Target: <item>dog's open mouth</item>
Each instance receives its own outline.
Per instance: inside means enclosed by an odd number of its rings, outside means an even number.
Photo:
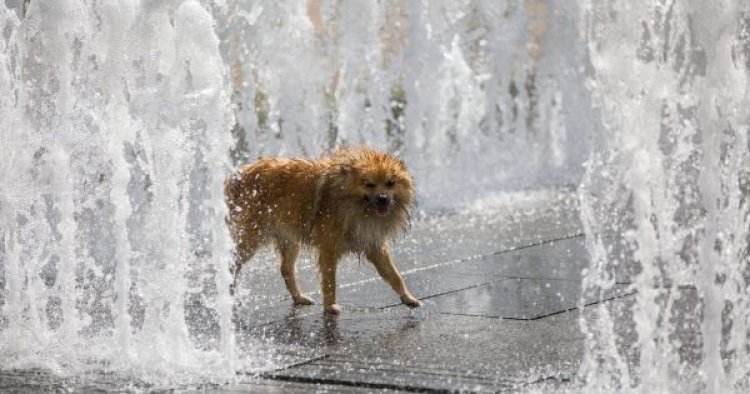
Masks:
[[[377,216],[382,217],[387,216],[389,212],[389,208],[388,205],[376,205],[375,208],[375,212]]]

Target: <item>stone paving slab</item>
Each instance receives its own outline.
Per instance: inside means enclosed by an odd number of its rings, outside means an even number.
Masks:
[[[541,243],[537,245],[460,261],[425,267],[403,274],[413,294],[425,301],[426,307],[450,313],[519,319],[532,319],[577,308],[580,291],[580,273],[588,259],[581,236]],[[375,276],[359,282],[342,285],[339,290],[339,299],[344,308],[381,308],[400,304],[398,297],[379,277]],[[265,304],[251,301],[238,309],[241,323],[245,326],[268,324],[288,317],[290,300],[281,298]],[[619,284],[611,291],[601,295],[596,299],[587,299],[586,304],[620,296],[627,292],[626,284]],[[300,308],[301,313],[319,313],[318,307]],[[319,293],[312,293],[312,297],[319,303]]]
[[[409,238],[393,247],[410,290],[425,302],[423,308],[410,310],[399,304],[398,298],[366,262],[345,261],[339,274],[339,301],[344,309],[340,317],[323,316],[319,306],[292,308],[282,285],[267,285],[279,275],[273,270],[255,269],[247,284],[252,288],[261,285],[280,293],[262,302],[255,300],[247,304],[239,315],[241,337],[249,341],[265,340],[281,351],[311,357],[259,374],[262,378],[302,384],[331,384],[346,387],[365,387],[376,390],[497,392],[535,385],[554,387],[566,384],[580,364],[583,337],[578,326],[581,270],[587,265],[589,257],[576,221],[554,220],[559,211],[553,204],[549,210],[540,209],[528,214],[504,214],[499,217],[485,215],[480,223],[472,214],[456,213],[417,223]],[[586,301],[590,303],[627,297],[627,283],[624,279],[612,291]],[[304,288],[317,289],[315,278],[302,279]],[[311,268],[309,260],[302,265],[301,275]],[[311,296],[319,302],[317,291],[310,291]]]
[[[416,269],[404,274],[405,279],[413,293],[421,299],[433,299],[442,295],[467,290],[464,294],[487,294],[487,290],[501,298],[512,294],[500,295],[497,290],[514,287],[519,296],[513,296],[507,308],[525,308],[545,302],[536,296],[543,296],[560,305],[545,312],[550,313],[574,308],[577,304],[580,287],[581,271],[589,259],[583,243],[582,235],[560,240],[545,242],[515,250],[497,252],[490,255]],[[369,281],[344,287],[339,293],[341,302],[358,306],[377,307],[399,305],[399,298],[378,278],[374,278]],[[611,294],[605,294],[600,297],[604,299],[619,295],[627,287],[622,284]],[[551,289],[540,291],[541,285]],[[511,312],[508,317],[518,317]],[[592,299],[586,302],[595,302],[600,300]]]
[[[268,372],[263,376],[287,380],[341,382],[360,382],[372,387],[399,388],[410,390],[444,390],[495,391],[521,387],[541,380],[569,378],[577,368],[582,348],[582,337],[577,328],[577,313],[567,313],[535,321],[518,321],[440,314],[415,314],[411,311],[354,311],[350,317],[327,320],[323,317],[307,316],[293,323],[286,321],[267,327],[262,335],[271,335],[279,342],[312,347],[323,346],[328,348],[327,356],[290,368]]]
[[[386,389],[410,391],[482,392],[486,391],[490,392],[510,390],[519,386],[511,382],[507,382],[480,374],[463,373],[454,369],[445,369],[437,367],[407,366],[397,362],[385,362],[380,358],[374,359],[358,358],[353,361],[346,357],[339,357],[333,356],[311,362],[302,367],[264,375],[274,380],[288,380],[313,383],[323,381],[353,387],[366,387],[378,389]]]
[[[389,300],[375,296],[387,290],[378,280],[351,286],[355,290],[348,293],[350,301],[340,317],[324,316],[314,307],[277,306],[288,313],[284,319],[260,325],[247,325],[242,330],[244,337],[254,340],[262,338],[272,341],[274,347],[302,354],[313,348],[317,356],[259,375],[274,380],[313,384],[320,383],[376,389],[416,391],[462,391],[483,392],[512,391],[531,385],[539,384],[549,388],[564,384],[574,375],[581,357],[583,335],[579,332],[577,307],[581,281],[569,279],[551,279],[544,275],[540,278],[505,277],[502,269],[494,271],[496,275],[483,271],[445,275],[442,271],[453,268],[453,263],[410,272],[409,280],[419,290],[420,280],[434,292],[445,289],[435,283],[458,285],[458,290],[428,296],[422,309],[411,310],[399,305],[391,307],[383,306]],[[521,256],[507,260],[518,264],[511,271],[520,269],[544,256],[558,255],[560,244],[552,242],[507,253],[492,254],[494,260],[506,258],[513,252]],[[627,297],[627,285],[619,285],[611,293],[587,302]],[[570,239],[567,250],[581,244]],[[585,259],[585,254],[570,252],[567,257],[578,256]]]
[[[575,235],[566,238],[550,240],[506,250],[498,250],[493,253],[466,260],[446,267],[445,275],[476,275],[484,277],[557,279],[580,280],[582,270],[588,264],[588,253],[585,248],[583,235]]]
[[[577,309],[580,295],[580,281],[517,278],[504,280],[474,287],[429,299],[430,307],[439,313],[456,314],[508,319],[525,320],[538,319],[558,313]],[[627,286],[617,284],[616,288],[601,295],[602,299],[593,299],[585,300],[587,304],[620,297],[627,294]]]
[[[67,393],[71,392],[86,393],[167,392],[167,390],[155,390],[145,383],[132,381],[122,382],[115,379],[110,375],[93,373],[77,378],[65,378],[40,370],[4,370],[0,376],[0,393],[8,394]],[[338,384],[327,384],[315,382],[302,382],[239,376],[238,382],[226,385],[207,385],[198,388],[192,387],[176,387],[176,392],[217,393],[227,394],[236,393],[279,394],[294,393],[371,393],[375,391],[382,393],[395,393],[404,391],[398,390],[379,389],[375,390],[371,387],[349,386]]]
[[[307,381],[292,381],[279,379],[261,378],[254,378],[250,382],[219,387],[221,388],[196,390],[196,392],[207,393],[220,393],[224,394],[239,393],[274,394],[284,394],[330,393],[334,394],[341,393],[371,393],[375,392],[384,394],[391,393],[402,393],[406,391],[398,389],[390,389],[361,385],[347,385],[340,382],[330,383],[321,383],[318,381],[311,382]]]

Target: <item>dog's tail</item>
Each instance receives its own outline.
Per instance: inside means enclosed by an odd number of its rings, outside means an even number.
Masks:
[[[242,189],[242,171],[234,171],[225,181],[224,186],[225,200],[230,210],[237,204],[239,203],[241,195]]]

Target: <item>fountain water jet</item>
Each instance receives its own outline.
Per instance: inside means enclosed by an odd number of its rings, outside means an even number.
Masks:
[[[591,389],[669,391],[677,389],[721,392],[748,389],[750,357],[748,337],[750,272],[748,268],[748,223],[747,186],[750,113],[747,108],[750,79],[750,8],[737,2],[656,2],[646,6],[627,3],[589,3],[585,16],[589,22],[587,35],[594,72],[591,86],[604,115],[611,150],[590,160],[581,191],[583,217],[592,264],[584,280],[584,295],[599,293],[619,282],[629,282],[636,293],[633,305],[601,306],[582,314],[581,322],[588,340],[581,376]]]
[[[413,1],[358,4],[309,0],[306,9],[295,3],[240,0],[228,3],[232,17],[223,23],[222,40],[229,64],[238,105],[236,138],[244,148],[238,156],[242,162],[263,154],[317,155],[345,143],[366,143],[392,151],[405,158],[417,177],[422,207],[450,209],[502,190],[577,183],[582,172],[580,166],[591,149],[599,144],[585,86],[585,48],[572,21],[580,14],[575,3],[496,1]]]
[[[540,0],[523,5],[510,1],[427,1],[368,3],[364,9],[345,2],[308,2],[304,8],[297,3],[239,1],[203,1],[82,2],[62,1],[10,2],[27,6],[1,6],[0,88],[11,93],[0,97],[2,138],[10,153],[2,165],[0,207],[2,316],[0,352],[9,367],[42,366],[73,372],[98,365],[142,377],[188,372],[230,377],[241,363],[234,346],[226,262],[231,244],[225,234],[221,181],[228,166],[226,154],[232,146],[230,104],[225,94],[225,62],[231,66],[238,122],[236,151],[245,160],[259,153],[315,155],[342,143],[368,142],[403,155],[418,176],[423,207],[452,207],[507,188],[577,183],[580,165],[591,147],[572,138],[594,134],[580,122],[591,117],[583,83],[584,70],[573,66],[585,59],[584,46],[574,41],[578,31],[567,20],[579,14],[575,4],[548,5]],[[572,49],[545,55],[544,49],[563,45]],[[221,42],[214,33],[213,18],[206,10],[214,12]]]
[[[73,1],[32,1],[24,13],[0,5],[1,25],[0,84],[3,88],[1,127],[6,155],[2,165],[0,204],[0,232],[4,240],[0,261],[4,268],[0,352],[4,368],[44,367],[70,374],[90,370],[113,370],[151,382],[179,376],[182,383],[197,379],[232,379],[237,366],[228,287],[231,244],[225,230],[222,184],[229,167],[231,113],[225,89],[224,68],[211,14],[195,0],[176,3],[168,1],[148,2],[117,1],[104,4]],[[203,308],[216,312],[215,331],[208,340],[197,340],[191,333],[188,302],[195,295],[203,301]]]
[[[700,3],[656,2],[652,7],[613,2],[588,4],[581,10],[574,2],[444,1],[373,2],[360,9],[347,2],[306,2],[307,8],[291,2],[229,1],[225,13],[212,1],[91,2],[32,1],[25,16],[1,6],[0,87],[1,128],[8,153],[0,165],[0,211],[2,302],[0,354],[10,367],[44,366],[69,371],[96,368],[116,370],[147,378],[180,374],[196,379],[230,379],[243,361],[235,353],[226,265],[231,244],[225,234],[221,182],[227,167],[231,122],[222,54],[231,67],[238,122],[238,158],[246,160],[260,154],[316,154],[343,143],[369,142],[402,155],[416,173],[424,208],[451,208],[508,188],[577,183],[583,159],[602,144],[611,150],[590,160],[581,192],[583,216],[593,261],[585,280],[585,292],[603,293],[618,282],[631,281],[638,292],[633,306],[602,305],[582,317],[588,350],[581,375],[592,388],[669,388],[679,380],[712,390],[740,387],[747,379],[747,236],[746,174],[747,158],[748,7],[726,1],[719,13]],[[604,116],[605,130],[590,107],[587,81]],[[209,10],[216,11],[221,41],[217,40]],[[579,26],[587,27],[586,42],[578,40]]]

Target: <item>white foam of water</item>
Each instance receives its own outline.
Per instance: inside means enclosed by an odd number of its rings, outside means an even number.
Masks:
[[[0,201],[5,295],[3,299],[0,350],[4,368],[44,367],[69,375],[92,369],[109,370],[149,382],[231,380],[240,364],[236,353],[228,286],[231,243],[225,229],[222,184],[227,170],[231,120],[222,60],[211,14],[197,1],[188,0],[178,3],[120,1],[88,4],[75,1],[31,2],[26,14],[0,6],[3,37],[0,58],[0,84],[8,95],[1,100],[4,153]],[[186,318],[188,296],[201,295],[206,308],[217,315],[207,335],[216,339],[202,342],[191,334],[193,321]]]
[[[246,160],[258,154],[316,154],[345,142],[368,142],[403,155],[416,174],[423,208],[454,207],[508,188],[576,183],[581,173],[578,165],[602,142],[611,150],[591,159],[582,189],[582,217],[593,262],[585,278],[585,292],[607,291],[626,271],[639,292],[623,317],[600,305],[594,319],[581,318],[588,344],[582,375],[591,389],[667,389],[680,384],[714,391],[736,387],[747,378],[747,274],[736,262],[747,263],[747,206],[738,182],[747,164],[747,6],[740,3],[661,2],[651,5],[612,2],[578,5],[572,2],[424,1],[368,3],[363,9],[346,2],[320,4],[318,11],[290,2],[229,1],[220,17],[222,42],[217,41],[210,13],[196,0],[94,3],[34,1],[23,18],[1,5],[0,78],[3,140],[0,203],[4,288],[0,353],[7,367],[42,366],[70,371],[104,367],[151,379],[225,379],[263,355],[240,359],[234,347],[226,268],[230,250],[220,192],[231,140],[222,48],[231,68]],[[594,70],[590,85],[608,128],[601,134],[584,87],[589,65]],[[470,203],[467,209],[481,212],[512,195]],[[196,328],[195,310],[208,311],[208,328]],[[587,28],[585,46],[578,39],[578,26]]]
[[[538,2],[533,6],[511,1],[440,1],[353,4],[310,1],[307,9],[281,2],[274,3],[239,1],[232,5],[234,17],[224,23],[225,50],[233,71],[236,96],[242,104],[238,117],[242,129],[238,133],[247,146],[243,161],[253,160],[257,155],[316,155],[343,143],[368,143],[402,155],[416,175],[421,206],[428,208],[456,207],[493,192],[578,182],[581,172],[580,165],[594,145],[596,128],[585,88],[585,50],[572,19],[578,16],[577,4]]]
[[[589,3],[584,17],[590,21],[587,36],[595,73],[591,84],[607,122],[610,152],[591,159],[581,191],[582,212],[592,264],[584,279],[584,293],[595,294],[612,287],[616,281],[632,281],[631,287],[637,291],[633,305],[603,306],[582,315],[582,324],[588,340],[581,375],[591,390],[652,391],[697,390],[711,392],[743,391],[748,388],[747,277],[748,208],[740,183],[747,174],[748,142],[748,6],[729,1],[717,3],[671,2],[637,5],[626,3]]]
[[[588,136],[592,129],[575,127],[588,113],[581,69],[558,67],[584,60],[584,47],[573,39],[578,32],[565,19],[577,15],[577,6],[567,3],[533,8],[510,1],[424,1],[358,4],[318,2],[231,2],[164,1],[88,3],[31,1],[24,16],[19,1],[13,9],[3,6],[0,79],[4,91],[13,93],[1,98],[3,136],[10,158],[1,162],[0,227],[3,240],[2,352],[9,367],[38,364],[73,372],[96,364],[142,376],[174,375],[183,372],[226,378],[241,366],[254,364],[235,355],[226,267],[230,246],[225,227],[220,183],[228,166],[225,152],[231,147],[229,103],[225,93],[225,63],[233,69],[232,80],[242,132],[246,159],[260,153],[313,155],[343,143],[367,142],[404,156],[416,174],[423,208],[454,207],[509,187],[576,182],[589,145],[567,137],[569,129]],[[539,57],[536,48],[566,45],[572,50]],[[217,40],[206,4],[217,13],[222,42]]]

